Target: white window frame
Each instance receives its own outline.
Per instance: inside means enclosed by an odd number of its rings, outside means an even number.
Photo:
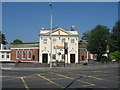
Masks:
[[[6,58],[9,59],[10,57],[9,53],[6,53]],[[7,56],[8,56],[8,57],[7,58]]]
[[[66,39],[64,38],[62,38],[62,43],[65,43]]]
[[[19,59],[20,59],[20,50],[17,50],[16,53],[16,59]],[[18,57],[18,51],[19,53],[19,58]]]
[[[47,44],[47,38],[43,38],[43,44]]]
[[[26,51],[24,50],[23,49],[22,54],[22,59],[25,59],[26,57]],[[25,52],[25,57],[23,57],[24,55],[23,56],[24,53],[23,52]]]
[[[5,54],[2,52],[1,58],[4,59],[5,59]],[[2,58],[2,56],[3,56],[3,57]]]
[[[71,38],[71,43],[75,43],[75,39],[73,38]]]
[[[52,59],[56,60],[56,54],[52,54]]]
[[[32,52],[33,51],[29,50],[27,52],[27,59],[30,59],[31,61],[32,57]],[[29,58],[29,52],[31,52],[31,58]]]
[[[55,38],[53,38],[53,43],[56,43],[57,41],[57,39]]]

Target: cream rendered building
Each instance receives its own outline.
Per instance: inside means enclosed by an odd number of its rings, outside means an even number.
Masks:
[[[74,26],[72,26],[71,29],[71,31],[69,31],[59,27],[53,29],[52,32],[52,61],[64,61],[66,63],[78,63],[78,32],[74,30]],[[42,30],[40,32],[40,39],[39,54],[39,62],[42,63],[50,63],[51,55],[51,30],[45,30],[43,27]]]
[[[0,61],[10,61],[11,56],[10,58],[11,55],[10,50],[8,50],[4,49],[4,45],[2,44],[0,44]]]

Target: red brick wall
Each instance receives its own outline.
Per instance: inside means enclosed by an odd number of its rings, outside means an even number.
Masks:
[[[86,49],[79,49],[78,52],[79,50],[78,56],[79,62],[83,62],[86,58]],[[91,58],[90,57],[90,53],[88,51],[88,57],[89,61]],[[82,60],[82,56],[84,56],[84,60]],[[93,61],[94,59],[94,54],[93,56]]]
[[[26,50],[26,55],[25,59],[22,59],[22,53],[23,49],[11,49],[11,60],[13,60],[18,61],[18,60],[22,61],[35,61],[36,62],[37,61],[38,63],[39,59],[39,49],[24,49],[25,52]],[[16,51],[19,50],[20,52],[20,59],[16,59]],[[26,58],[28,57],[28,52],[29,50],[32,51],[32,58],[30,59]],[[35,57],[35,59],[33,60],[33,54]]]

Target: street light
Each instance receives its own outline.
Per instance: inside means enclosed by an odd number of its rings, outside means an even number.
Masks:
[[[52,3],[49,3],[50,9],[51,9],[50,22],[51,34],[50,36],[51,40],[51,49],[50,62],[50,68],[52,68]]]

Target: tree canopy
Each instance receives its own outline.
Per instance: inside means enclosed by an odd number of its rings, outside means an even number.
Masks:
[[[22,41],[18,39],[16,39],[12,42],[15,43],[22,43]]]
[[[4,34],[0,32],[0,44],[6,45],[7,43],[5,34]]]
[[[110,41],[109,44],[111,53],[112,52],[116,51],[120,51],[120,21],[116,22],[116,23],[113,28],[110,35]]]
[[[88,42],[87,49],[91,52],[89,53],[96,54],[98,55],[98,59],[99,61],[101,57],[102,59],[102,54],[105,54],[106,52],[108,41],[108,37],[110,33],[109,32],[109,28],[108,28],[105,26],[101,25],[97,25],[96,27],[89,32],[87,33],[83,33],[83,35],[82,39],[89,41]]]

